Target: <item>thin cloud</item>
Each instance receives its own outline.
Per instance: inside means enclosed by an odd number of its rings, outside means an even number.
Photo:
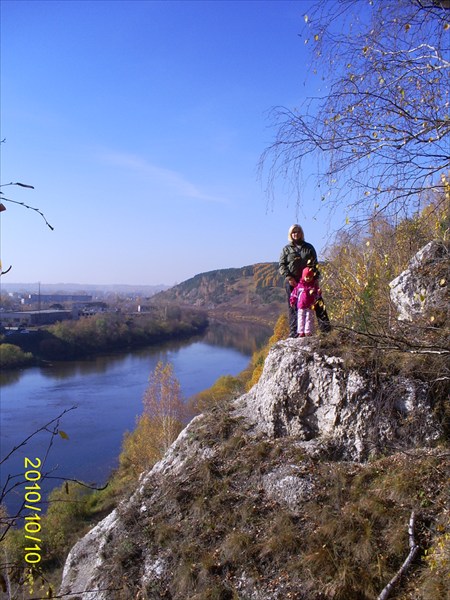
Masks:
[[[196,200],[209,202],[222,203],[227,202],[222,198],[210,195],[204,192],[196,185],[187,180],[183,175],[175,171],[162,167],[154,165],[138,156],[129,154],[117,153],[109,153],[101,155],[102,160],[107,163],[136,173],[146,178],[153,183],[171,192],[181,196]]]

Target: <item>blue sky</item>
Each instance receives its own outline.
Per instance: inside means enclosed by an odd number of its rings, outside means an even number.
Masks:
[[[297,107],[312,90],[306,87],[308,53],[300,35],[310,0],[282,1],[120,1],[20,1],[1,0],[1,140],[1,182],[21,181],[36,188],[2,187],[6,197],[38,207],[55,229],[51,231],[37,213],[6,202],[7,211],[1,213],[1,256],[4,270],[12,263],[12,271],[1,278],[2,282],[162,284],[172,285],[204,271],[278,260],[289,226],[298,220],[305,228],[306,238],[321,252],[337,225],[311,201],[315,190],[305,189],[300,210],[282,180],[277,183],[274,204],[270,203],[257,173],[258,159],[275,135],[267,112],[275,105]]]

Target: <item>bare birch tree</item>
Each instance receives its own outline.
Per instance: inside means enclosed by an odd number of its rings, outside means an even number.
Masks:
[[[149,440],[152,446],[156,446],[162,455],[173,442],[182,428],[184,412],[184,404],[182,398],[180,384],[173,372],[173,366],[169,363],[165,364],[160,360],[149,378],[149,384],[144,395],[143,401],[144,407],[144,415],[148,416],[152,422],[153,440]]]
[[[299,206],[303,205],[302,188],[311,173],[312,164],[317,183],[315,201],[347,212],[348,220],[358,221],[380,213],[387,217],[410,214],[426,190],[443,191],[447,182],[450,162],[449,138],[450,128],[449,90],[450,86],[449,36],[450,1],[446,0],[318,0],[304,17],[303,40],[311,50],[310,84],[318,83],[322,88],[317,96],[308,98],[299,108],[276,107],[271,113],[276,132],[275,140],[261,157],[261,175],[268,180],[270,190],[279,176],[295,184]]]

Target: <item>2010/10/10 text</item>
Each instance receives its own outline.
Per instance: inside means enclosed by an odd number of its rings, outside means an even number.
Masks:
[[[31,511],[25,518],[25,539],[27,544],[25,548],[25,561],[29,564],[35,565],[41,561],[42,557],[41,549],[42,539],[36,535],[41,532],[41,517],[39,514],[42,508],[37,505],[41,502],[41,487],[39,483],[41,479],[41,471],[39,470],[42,464],[39,458],[32,459],[25,457],[24,461],[26,486],[24,498],[25,504],[25,508]],[[30,542],[35,542],[34,546],[28,545]]]

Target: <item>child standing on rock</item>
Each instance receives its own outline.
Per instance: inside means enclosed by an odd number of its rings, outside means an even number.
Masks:
[[[314,312],[315,305],[321,296],[321,291],[319,287],[315,271],[310,266],[303,269],[301,278],[299,282],[293,290],[290,297],[290,305],[293,306],[297,305],[298,314],[297,337],[313,336],[315,323]]]

